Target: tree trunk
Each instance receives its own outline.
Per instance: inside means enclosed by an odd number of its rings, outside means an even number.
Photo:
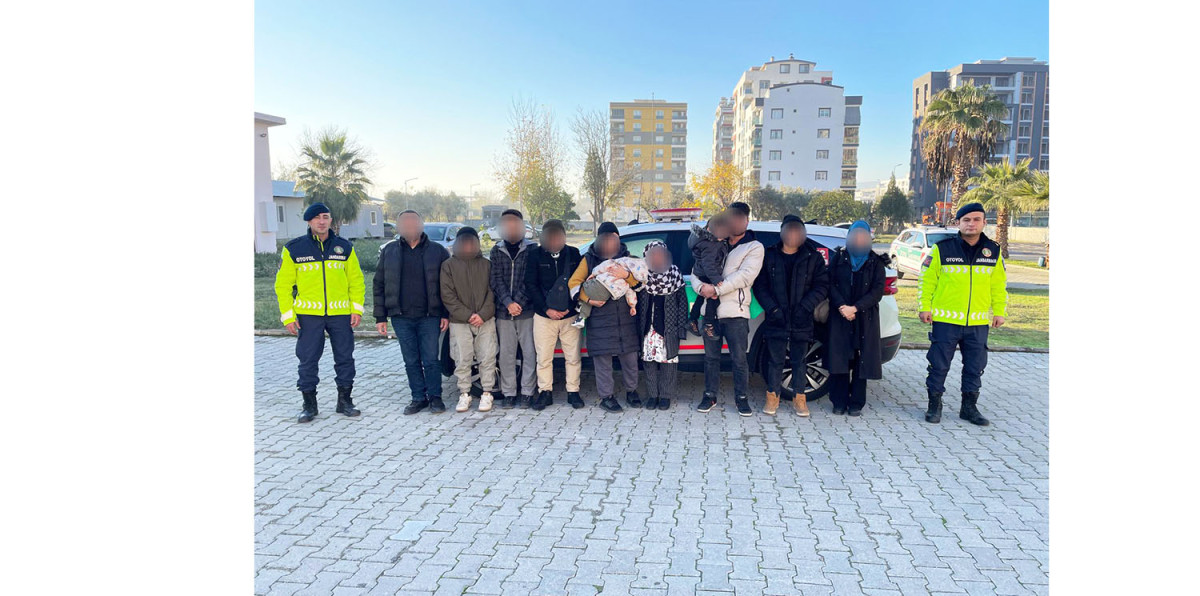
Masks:
[[[997,210],[996,240],[1000,247],[1001,253],[1004,259],[1009,259],[1008,237],[1009,225],[1009,215],[1007,209],[1002,207]]]
[[[959,206],[959,203],[967,190],[967,182],[970,176],[971,165],[961,162],[957,162],[954,167],[954,178],[951,184],[951,203],[949,211],[946,217],[947,220],[952,219]]]

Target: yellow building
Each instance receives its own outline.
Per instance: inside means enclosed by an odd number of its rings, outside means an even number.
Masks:
[[[654,99],[610,103],[611,158],[610,169],[610,183],[632,175],[632,180],[618,205],[612,210],[610,220],[623,221],[637,218],[646,219],[646,209],[660,206],[663,200],[671,195],[673,188],[681,193],[686,186],[687,103]]]

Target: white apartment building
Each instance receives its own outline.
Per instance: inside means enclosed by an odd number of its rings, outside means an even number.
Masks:
[[[762,187],[789,187],[819,190],[843,189],[853,193],[856,185],[861,96],[846,96],[842,87],[833,84],[833,71],[818,71],[815,63],[790,57],[784,60],[772,60],[744,71],[733,92],[732,139],[731,160]],[[719,139],[725,116],[719,104],[714,125],[714,138]]]
[[[731,98],[722,97],[715,113],[712,158],[713,163],[728,163],[732,162],[733,140],[734,102]]]

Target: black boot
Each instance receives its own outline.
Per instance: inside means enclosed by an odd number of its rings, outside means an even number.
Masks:
[[[340,413],[350,417],[360,416],[360,410],[356,409],[351,398],[352,387],[338,387],[338,397],[336,409],[336,413]]]
[[[302,392],[303,404],[303,408],[298,417],[298,423],[304,423],[311,422],[318,414],[317,400],[316,399],[317,392],[315,390]]]
[[[533,410],[538,411],[544,410],[549,401],[550,391],[540,391],[536,397],[531,399],[533,402],[531,406]]]
[[[528,409],[532,406],[533,396],[531,395],[527,396],[519,394],[516,397],[518,404],[519,408],[524,409]]]
[[[493,392],[494,402],[504,409],[510,409],[516,406],[515,399],[505,396],[501,391]]]
[[[426,399],[422,399],[418,400],[414,399],[403,411],[403,415],[415,415],[429,406],[429,401]]]
[[[658,400],[657,406],[658,410],[663,411],[667,411],[670,407],[670,399],[666,398],[661,398],[661,396]]]
[[[440,396],[438,396],[429,398],[429,408],[431,413],[441,413],[445,412],[446,408],[444,403]]]
[[[628,391],[627,394],[627,405],[632,408],[641,408],[643,404],[637,392],[638,391]]]
[[[584,403],[579,394],[579,392],[567,392],[567,401],[573,408],[578,409],[584,407]]]
[[[650,397],[645,400],[644,404],[644,408],[648,410],[652,410],[657,408],[658,398],[654,397]]]
[[[925,417],[925,421],[931,423],[939,423],[941,419],[942,409],[942,393],[937,393],[930,391],[928,394],[928,408]]]
[[[609,412],[621,412],[622,408],[615,396],[610,395],[602,399],[599,404],[601,408]]]
[[[976,404],[979,394],[978,392],[962,392],[962,404],[960,408],[960,418],[979,426],[986,426],[990,423],[977,409]]]

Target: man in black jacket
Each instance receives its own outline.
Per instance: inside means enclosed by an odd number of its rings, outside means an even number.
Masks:
[[[519,404],[523,408],[529,408],[535,388],[535,371],[536,353],[533,335],[533,314],[525,280],[529,250],[537,245],[524,238],[525,228],[522,212],[515,209],[507,209],[501,214],[500,227],[502,239],[493,246],[489,258],[492,264],[490,283],[496,302],[496,326],[500,352],[498,368],[504,409],[511,409]],[[519,386],[517,375],[517,348],[521,351],[522,366]]]
[[[415,414],[428,407],[434,413],[444,412],[438,346],[439,334],[448,328],[448,318],[440,296],[440,271],[442,262],[449,258],[449,253],[443,246],[429,240],[423,229],[423,220],[416,211],[406,210],[399,215],[399,227],[402,238],[388,243],[382,248],[373,282],[374,308],[378,333],[386,336],[389,317],[400,345],[413,401],[404,410],[405,415]]]
[[[565,227],[561,220],[551,219],[542,226],[541,245],[531,248],[527,259],[527,270],[525,276],[526,290],[533,312],[533,333],[537,359],[537,383],[539,392],[531,407],[538,411],[553,403],[553,362],[556,345],[561,342],[565,362],[567,401],[575,408],[581,408],[584,404],[579,394],[581,366],[580,345],[581,329],[570,325],[577,312],[576,301],[572,300],[567,285],[568,279],[578,266],[581,257],[578,249],[567,245]]]
[[[812,340],[814,327],[813,313],[817,305],[829,295],[829,280],[825,258],[816,243],[807,238],[805,226],[798,216],[789,214],[784,217],[781,224],[780,241],[765,251],[763,267],[753,286],[753,291],[765,313],[763,326],[768,356],[765,377],[767,390],[764,413],[774,415],[778,409],[783,367],[786,357],[790,351],[792,367],[792,388],[796,394],[793,403],[797,415],[809,417],[805,394],[807,383],[805,360]]]

